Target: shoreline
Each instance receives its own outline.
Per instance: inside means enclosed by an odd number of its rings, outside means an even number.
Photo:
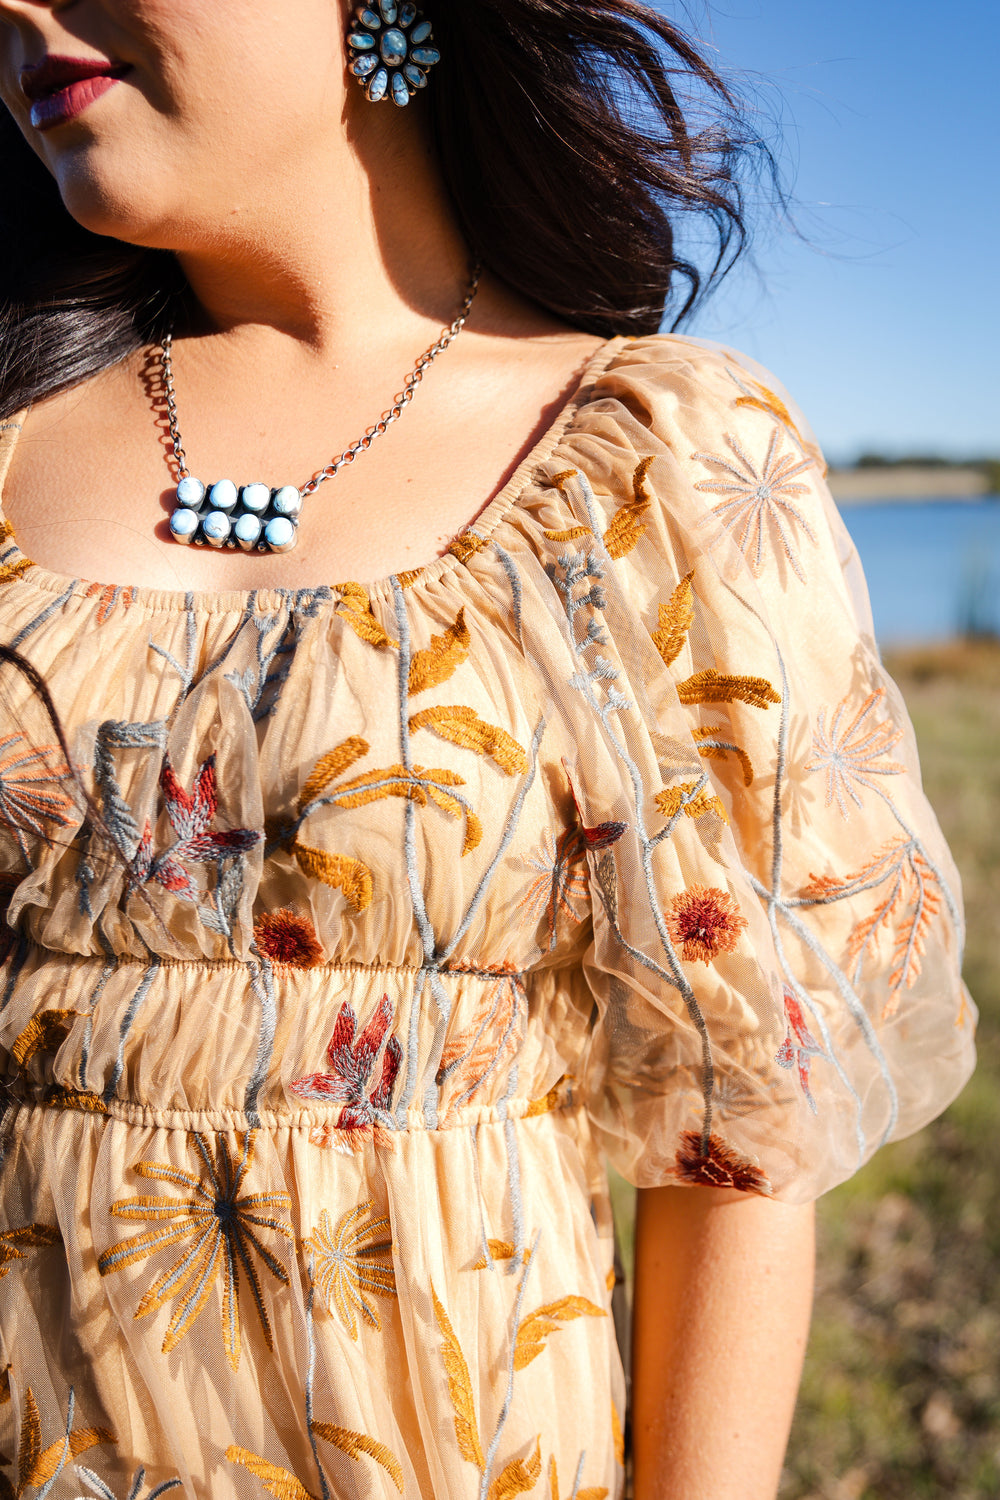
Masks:
[[[899,502],[976,501],[992,498],[987,477],[983,470],[973,466],[927,467],[912,465],[888,465],[861,469],[831,469],[827,476],[832,495],[839,505],[846,506]]]

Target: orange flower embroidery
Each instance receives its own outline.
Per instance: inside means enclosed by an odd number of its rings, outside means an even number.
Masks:
[[[717,1135],[711,1135],[705,1146],[699,1131],[691,1130],[682,1133],[681,1146],[676,1154],[674,1174],[680,1181],[691,1184],[733,1189],[768,1196],[771,1190],[769,1182],[761,1170],[729,1147]]]
[[[134,601],[135,591],[132,587],[105,585],[95,582],[88,587],[85,594],[86,598],[99,597],[100,601],[97,614],[97,625],[102,625],[106,622],[115,606],[120,603],[126,612]]]
[[[325,955],[311,920],[290,908],[281,908],[273,912],[261,914],[254,926],[254,938],[258,948],[274,963],[301,969],[309,969],[322,964]]]
[[[697,883],[675,897],[665,915],[667,929],[673,942],[679,946],[684,960],[710,962],[721,954],[734,951],[748,922],[740,911],[738,903],[727,893],[716,887],[707,888]]]
[[[72,773],[62,760],[57,746],[50,745],[32,748],[20,733],[15,733],[0,739],[0,822],[11,828],[25,862],[30,863],[27,833],[48,841],[45,821],[64,828],[71,822],[75,804],[58,786],[69,779]]]

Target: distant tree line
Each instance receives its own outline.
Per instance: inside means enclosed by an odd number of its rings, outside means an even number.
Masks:
[[[902,454],[890,456],[880,453],[867,451],[860,454],[852,466],[857,469],[866,469],[892,467],[913,467],[927,469],[975,468],[986,476],[988,492],[992,494],[1000,494],[1000,457],[983,457],[958,460],[931,453]]]

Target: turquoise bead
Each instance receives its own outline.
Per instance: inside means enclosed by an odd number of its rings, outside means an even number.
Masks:
[[[411,52],[412,61],[422,66],[430,66],[440,61],[440,53],[438,49],[433,47],[414,47]]]
[[[264,539],[270,549],[275,552],[284,552],[290,550],[294,547],[297,537],[296,529],[291,520],[284,516],[279,515],[270,520],[265,527]]]
[[[399,25],[404,28],[410,27],[414,20],[417,14],[417,9],[413,4],[405,3],[400,7],[399,16]]]
[[[169,523],[171,534],[174,540],[183,544],[189,544],[197,532],[200,522],[200,518],[195,510],[185,507],[180,507],[171,514]]]
[[[238,496],[238,489],[233,481],[224,478],[211,486],[208,496],[208,501],[213,510],[228,511],[232,509],[236,503]]]
[[[407,40],[403,32],[397,28],[390,28],[384,32],[380,40],[380,51],[383,62],[388,66],[394,67],[400,65],[406,58],[408,47]]]
[[[393,0],[379,0],[379,8],[384,22],[388,25],[394,25],[397,19],[397,7]]]
[[[177,486],[176,491],[178,503],[182,506],[196,508],[200,505],[205,495],[205,485],[198,479],[189,475],[181,478]]]
[[[410,89],[404,76],[399,72],[395,72],[392,77],[391,83],[393,103],[401,107],[409,103]]]
[[[213,510],[205,518],[202,524],[202,531],[207,541],[214,547],[221,547],[229,537],[232,526],[230,518],[223,510]]]
[[[411,63],[405,63],[402,70],[407,80],[415,88],[421,88],[426,87],[427,83],[426,75],[417,67]]]
[[[380,29],[381,25],[381,19],[374,11],[366,7],[359,11],[359,18],[362,24],[369,29],[376,30]]]
[[[373,71],[378,65],[378,61],[377,57],[371,54],[366,54],[356,59],[351,66],[351,70],[355,76],[361,78],[365,77]]]
[[[302,498],[300,492],[294,486],[284,486],[276,491],[272,499],[272,508],[277,515],[292,517],[298,516],[302,505]]]
[[[353,32],[348,37],[348,43],[350,47],[357,51],[367,52],[375,49],[375,41],[372,36],[364,32]]]
[[[415,26],[410,34],[410,42],[417,45],[427,40],[431,36],[432,28],[432,24],[429,20],[424,20]]]
[[[241,494],[241,502],[244,510],[255,513],[261,513],[266,510],[270,502],[270,490],[268,486],[262,483],[256,482],[243,487]]]
[[[260,518],[256,515],[248,513],[239,517],[235,524],[234,531],[236,539],[240,547],[246,551],[252,550],[258,542],[263,528]]]
[[[389,73],[384,67],[380,67],[372,77],[367,89],[367,96],[370,102],[377,102],[385,96],[388,87]]]

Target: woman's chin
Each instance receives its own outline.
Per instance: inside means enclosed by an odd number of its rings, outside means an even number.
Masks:
[[[93,164],[78,161],[59,162],[56,176],[63,203],[70,215],[84,228],[94,234],[149,248],[173,249],[170,225],[176,230],[179,216],[166,210],[162,184],[147,180],[147,192],[142,191],[143,174],[133,167],[124,172],[97,171]]]

